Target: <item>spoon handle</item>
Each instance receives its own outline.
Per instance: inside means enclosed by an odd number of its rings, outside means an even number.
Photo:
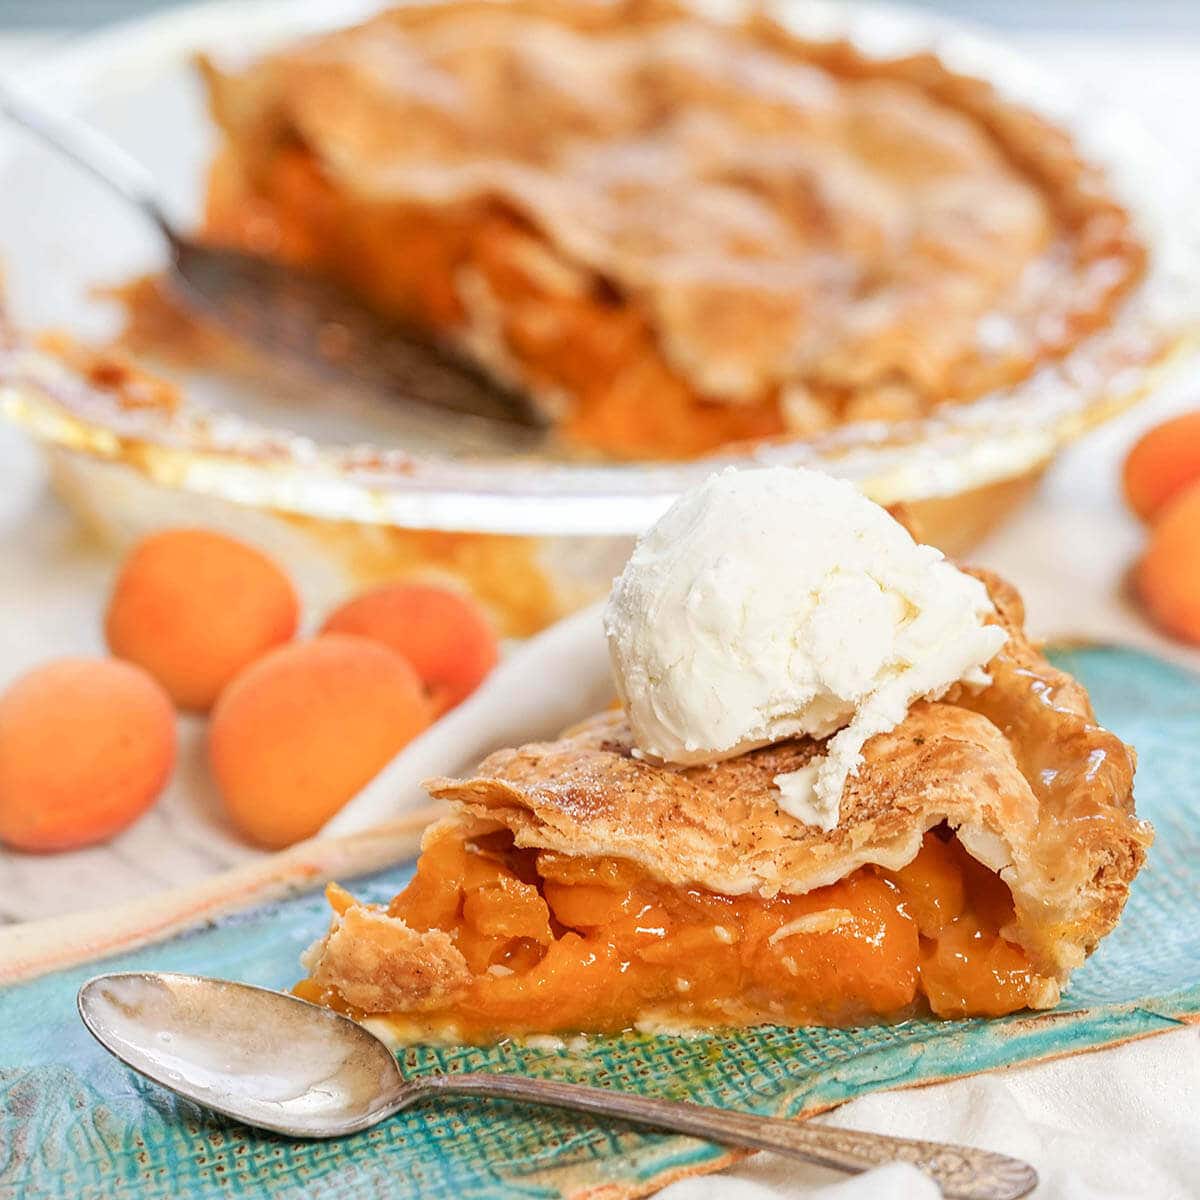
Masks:
[[[591,1113],[705,1139],[723,1145],[769,1150],[853,1174],[895,1161],[912,1163],[934,1179],[946,1196],[964,1200],[1014,1200],[1028,1194],[1037,1185],[1037,1174],[1029,1164],[994,1152],[957,1145],[893,1137],[666,1100],[575,1084],[517,1076],[474,1073],[434,1076],[421,1081],[437,1092],[515,1101]]]

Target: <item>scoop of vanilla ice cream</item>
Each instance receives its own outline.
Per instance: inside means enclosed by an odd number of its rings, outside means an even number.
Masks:
[[[986,687],[984,666],[1007,640],[1001,627],[984,623],[993,608],[983,584],[955,568],[936,548],[917,543],[898,522],[849,483],[806,469],[725,470],[683,495],[641,539],[611,592],[604,623],[618,693],[630,720],[637,755],[679,765],[714,761],[799,734],[828,739],[823,754],[802,770],[775,777],[782,809],[827,831],[836,825],[844,783],[860,766],[865,741],[900,724],[915,698],[937,698],[958,682]]]

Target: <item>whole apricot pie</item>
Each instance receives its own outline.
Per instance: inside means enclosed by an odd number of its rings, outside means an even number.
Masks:
[[[783,742],[712,765],[659,767],[632,755],[629,728],[619,710],[597,715],[551,742],[493,753],[470,779],[434,779],[429,792],[450,802],[454,814],[429,829],[413,881],[386,906],[360,904],[336,885],[328,892],[335,912],[330,929],[309,951],[299,994],[357,1015],[382,1018],[397,1039],[495,1040],[510,1035],[690,1029],[759,1024],[849,1024],[900,1019],[925,1010],[941,1017],[989,1016],[1054,1006],[1069,975],[1114,926],[1153,834],[1132,807],[1133,751],[1096,722],[1084,688],[1048,663],[1023,635],[1021,600],[1003,581],[981,574],[1010,639],[988,666],[993,683],[981,692],[960,687],[938,702],[916,702],[900,726],[867,742],[862,768],[846,783],[838,826],[826,833],[781,811],[771,779],[806,764],[822,747],[810,738]]]
[[[207,198],[206,236],[328,273],[388,314],[411,321],[458,345],[496,375],[525,387],[573,447],[621,458],[688,458],[736,441],[817,434],[849,421],[900,421],[1015,385],[1107,325],[1144,271],[1146,251],[1102,174],[1079,156],[1069,134],[928,53],[876,58],[843,41],[803,40],[759,11],[736,23],[711,21],[666,0],[455,0],[396,7],[356,27],[307,40],[233,72],[205,64],[211,109],[222,135]]]

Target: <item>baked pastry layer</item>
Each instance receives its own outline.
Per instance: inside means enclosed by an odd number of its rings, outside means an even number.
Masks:
[[[208,195],[208,235],[330,271],[387,311],[417,320],[463,344],[494,371],[531,389],[575,444],[622,457],[687,457],[738,440],[820,431],[849,420],[901,420],[1014,383],[1109,321],[1145,263],[1128,215],[1061,130],[1002,99],[987,83],[952,74],[931,55],[872,61],[844,43],[804,42],[759,14],[733,26],[707,20],[664,0],[459,2],[398,7],[359,26],[301,43],[234,74],[206,66],[212,110],[224,136]]]

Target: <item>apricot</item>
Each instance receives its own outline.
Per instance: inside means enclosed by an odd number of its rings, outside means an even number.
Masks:
[[[171,775],[176,749],[175,715],[168,696],[149,674],[137,666],[115,660],[74,658],[47,663],[16,680],[0,698],[0,840],[19,850],[43,852],[68,850],[107,840],[141,816],[158,797]]]
[[[1137,592],[1153,619],[1165,630],[1183,640],[1200,644],[1200,481],[1174,499],[1158,517],[1151,531],[1149,546],[1136,569],[1135,580]]]
[[[1148,431],[1135,445],[1125,460],[1123,475],[1125,495],[1132,510],[1143,520],[1154,520],[1169,502],[1192,483],[1200,479],[1200,411],[1194,411],[1169,420]]]
[[[468,597],[445,588],[416,584],[389,585],[352,599],[327,616],[321,633],[336,632],[360,635],[385,644],[411,662],[427,688],[439,715],[464,700],[492,670],[498,659],[497,637],[480,606]]]
[[[133,548],[119,572],[106,614],[105,633],[112,654],[146,668],[164,687],[179,707],[203,713],[212,707],[224,686],[243,668],[269,650],[291,639],[297,626],[299,606],[294,589],[285,574],[265,554],[235,539],[206,529],[170,529],[148,536]]]
[[[248,839],[270,848],[284,847],[313,834],[432,720],[431,706],[417,673],[405,659],[368,638],[338,634],[277,648],[250,666],[223,691],[212,713],[208,756],[230,820]]]

